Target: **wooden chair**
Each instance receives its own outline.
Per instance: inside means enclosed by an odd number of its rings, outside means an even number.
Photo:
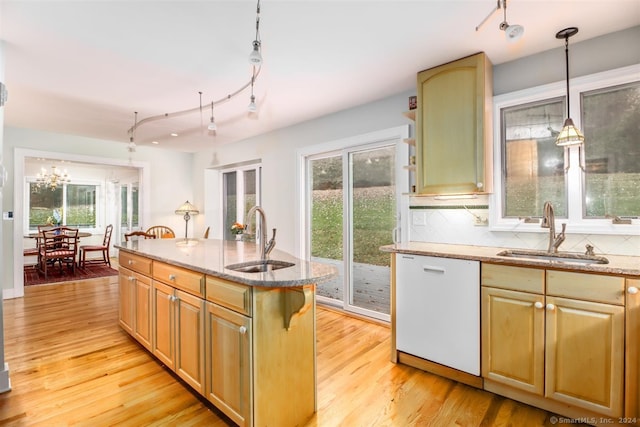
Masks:
[[[87,261],[90,263],[95,263],[100,264],[104,263],[111,267],[109,255],[110,240],[112,235],[113,225],[109,224],[105,229],[105,233],[102,245],[81,245],[79,248],[79,263],[81,268],[85,268],[87,263],[86,256],[87,252],[102,252],[102,259],[95,259]]]
[[[131,237],[133,241],[133,238],[138,239],[136,238],[151,239],[155,239],[156,235],[152,234],[149,234],[143,231],[134,231],[132,232],[124,234],[125,240],[127,243]]]
[[[211,227],[207,227],[203,236],[204,239],[208,239],[210,228]]]
[[[166,226],[163,226],[159,225],[157,226],[153,226],[146,230],[147,235],[148,234],[152,234],[156,236],[156,238],[174,238],[176,237],[174,231],[170,228]]]
[[[78,241],[78,229],[74,229],[66,227],[58,227],[53,229],[43,231],[39,247],[39,252],[38,256],[39,260],[38,267],[39,271],[43,273],[46,280],[48,273],[48,268],[53,267],[58,263],[62,274],[63,263],[72,268],[72,274],[75,274],[76,260]]]

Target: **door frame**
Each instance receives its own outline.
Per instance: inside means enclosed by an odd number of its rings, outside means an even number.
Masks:
[[[360,150],[369,149],[384,146],[386,142],[396,140],[396,204],[397,208],[399,233],[397,233],[397,241],[406,241],[408,234],[408,209],[405,213],[406,203],[402,202],[404,198],[402,188],[408,192],[409,178],[407,171],[402,168],[401,163],[408,160],[409,153],[408,144],[402,144],[403,140],[409,137],[409,125],[404,125],[306,147],[297,151],[297,176],[296,183],[297,189],[296,208],[297,212],[295,228],[296,232],[295,254],[302,259],[309,259],[310,241],[308,230],[310,230],[310,214],[307,210],[311,200],[311,195],[307,188],[307,158],[316,155],[334,152],[343,152],[352,148]],[[345,310],[371,317],[372,311],[357,308],[347,304],[348,294],[343,297],[342,305]],[[346,238],[343,242],[343,257],[351,257]],[[390,315],[375,313],[379,315],[374,317],[389,321]],[[350,274],[345,270],[345,276]],[[344,185],[342,190],[347,191]]]

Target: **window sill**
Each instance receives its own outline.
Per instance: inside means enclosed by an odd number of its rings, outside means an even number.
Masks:
[[[566,234],[590,234],[613,235],[630,235],[635,236],[640,235],[640,220],[632,220],[632,224],[616,225],[612,224],[610,220],[590,220],[594,222],[572,223],[566,220],[556,219],[556,230],[559,231],[562,223],[567,223]],[[489,226],[490,231],[513,232],[540,233],[549,233],[548,229],[543,228],[538,224],[527,224],[517,220],[503,220]]]

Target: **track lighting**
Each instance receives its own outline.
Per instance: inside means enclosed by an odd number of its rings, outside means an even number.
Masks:
[[[480,27],[492,16],[494,12],[500,9],[503,9],[503,21],[499,25],[499,29],[505,32],[505,37],[508,42],[514,42],[518,40],[523,36],[524,32],[524,27],[518,24],[510,25],[508,23],[506,17],[507,0],[497,0],[497,4],[496,9],[490,12],[488,16],[476,27],[476,31],[479,31]]]
[[[254,90],[254,85],[255,75],[252,79],[251,86],[251,91],[250,102],[248,106],[248,110],[251,114],[257,111],[257,106],[255,100]]]
[[[255,66],[259,66],[262,64],[261,45],[259,30],[260,14],[260,0],[258,0],[257,4],[256,13],[256,33],[255,38],[252,44],[253,48],[249,56],[249,63]]]

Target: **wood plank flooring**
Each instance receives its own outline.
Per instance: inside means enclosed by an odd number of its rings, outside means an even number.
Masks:
[[[4,300],[5,358],[9,364],[12,390],[0,395],[0,426],[222,426],[233,425],[226,417],[194,393],[124,332],[117,325],[117,276],[78,282],[26,287],[24,298]],[[551,426],[547,412],[408,367],[389,363],[389,327],[353,318],[319,307],[317,316],[318,336],[318,411],[307,426]]]

